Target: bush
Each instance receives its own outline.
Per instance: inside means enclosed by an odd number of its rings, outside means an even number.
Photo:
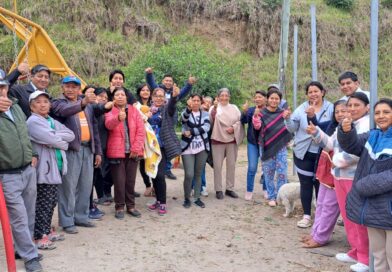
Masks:
[[[354,4],[354,0],[325,0],[326,4],[343,10],[350,11],[353,9]]]
[[[155,79],[157,83],[161,82],[163,75],[168,73],[173,75],[175,81],[180,88],[184,86],[190,75],[195,76],[197,81],[193,88],[192,93],[197,93],[214,97],[218,89],[225,87],[229,88],[232,94],[232,102],[237,102],[241,96],[240,91],[242,87],[241,76],[245,61],[240,57],[225,54],[219,51],[213,46],[190,36],[184,35],[172,39],[168,44],[161,46],[147,46],[143,53],[137,56],[124,70],[127,79],[126,84],[133,92],[138,84],[145,82],[145,68],[149,67],[153,67]],[[182,101],[183,106],[186,101]]]
[[[383,0],[381,3],[383,7],[387,8],[392,9],[392,0]]]

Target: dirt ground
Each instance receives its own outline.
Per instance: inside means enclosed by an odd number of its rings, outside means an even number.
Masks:
[[[79,228],[79,234],[66,236],[66,241],[57,242],[57,248],[51,251],[41,251],[45,258],[42,262],[45,271],[111,271],[182,272],[204,271],[218,272],[311,271],[349,271],[349,266],[335,260],[334,255],[338,252],[344,252],[348,249],[343,227],[336,226],[332,240],[328,246],[312,250],[302,249],[298,239],[302,236],[309,233],[310,229],[300,229],[295,226],[301,215],[299,210],[292,218],[283,218],[284,207],[269,208],[265,203],[260,185],[256,182],[255,187],[254,201],[248,202],[244,200],[247,167],[246,146],[240,148],[236,171],[236,190],[240,196],[239,200],[226,197],[222,200],[216,200],[213,188],[213,178],[212,169],[207,166],[207,185],[210,195],[202,198],[207,207],[203,209],[196,206],[186,209],[182,208],[183,194],[183,169],[174,169],[177,181],[167,180],[168,190],[168,215],[161,217],[153,212],[149,212],[145,206],[154,199],[143,197],[137,199],[137,207],[142,213],[142,217],[138,219],[128,216],[122,221],[114,219],[114,206],[102,207],[106,214],[103,220],[96,222],[97,227],[93,229]],[[0,271],[6,271],[3,240],[0,235]],[[139,175],[137,181],[137,191],[143,192],[145,187]],[[17,261],[18,271],[24,271],[22,261]],[[290,181],[297,181],[296,177],[290,176]],[[57,213],[54,217],[54,222],[57,226]],[[260,180],[260,170],[255,179]]]

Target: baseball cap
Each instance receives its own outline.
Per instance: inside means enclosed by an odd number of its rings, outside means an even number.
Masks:
[[[4,71],[0,69],[0,85],[10,85],[9,81],[6,79],[6,75]]]
[[[29,103],[31,103],[31,101],[42,95],[45,95],[49,100],[50,96],[48,93],[41,91],[37,90],[30,94],[29,99]]]
[[[31,70],[31,74],[34,75],[37,73],[41,72],[42,71],[47,71],[50,76],[51,72],[50,70],[47,66],[40,64],[37,65],[35,65]]]
[[[77,78],[77,77],[70,75],[71,76],[67,76],[62,79],[62,84],[73,83],[78,84],[76,85],[81,85],[81,83],[80,79]]]

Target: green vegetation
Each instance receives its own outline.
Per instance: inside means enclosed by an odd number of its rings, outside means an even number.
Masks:
[[[352,10],[352,9],[354,5],[354,0],[326,0],[327,5],[328,5],[344,10],[348,11]]]
[[[20,14],[40,24],[48,33],[70,66],[74,70],[88,82],[104,86],[108,85],[107,75],[113,68],[123,68],[127,77],[126,85],[132,90],[144,80],[144,69],[149,66],[153,67],[158,82],[164,73],[172,73],[178,85],[182,87],[189,75],[197,76],[198,81],[194,88],[195,92],[213,95],[220,87],[227,87],[233,91],[233,99],[238,104],[251,97],[255,90],[266,88],[270,82],[277,82],[281,0],[240,0],[236,1],[222,0],[156,0],[119,0],[63,1],[27,0],[18,2]],[[291,2],[290,40],[286,84],[287,88],[286,97],[291,102],[292,76],[292,27],[295,23],[299,25],[299,49],[298,78],[299,102],[303,99],[303,87],[311,77],[310,28],[309,4],[315,4],[317,9],[318,45],[318,70],[319,79],[329,91],[328,96],[331,101],[340,95],[336,80],[338,75],[345,70],[353,70],[359,74],[363,88],[368,89],[369,71],[369,20],[370,3],[366,0],[355,1],[355,8],[349,10],[333,7],[326,3],[333,0],[295,0]],[[389,52],[392,45],[390,22],[392,11],[388,9],[380,9],[379,54],[379,88],[380,96],[392,96],[392,79],[389,75],[389,67],[392,60],[392,56]],[[14,59],[14,52],[11,31],[0,25],[0,66],[8,70]],[[392,0],[383,0],[383,6],[387,7]],[[23,43],[18,42],[18,49],[22,49]],[[335,3],[346,3],[354,1],[336,1]],[[5,8],[12,8],[7,1]],[[56,86],[50,89],[56,91]]]

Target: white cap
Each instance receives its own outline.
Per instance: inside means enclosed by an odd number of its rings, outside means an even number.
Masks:
[[[50,95],[48,93],[41,91],[37,90],[30,94],[29,99],[29,103],[31,103],[31,101],[35,99],[39,96],[41,95],[45,95],[48,99],[50,99]]]

